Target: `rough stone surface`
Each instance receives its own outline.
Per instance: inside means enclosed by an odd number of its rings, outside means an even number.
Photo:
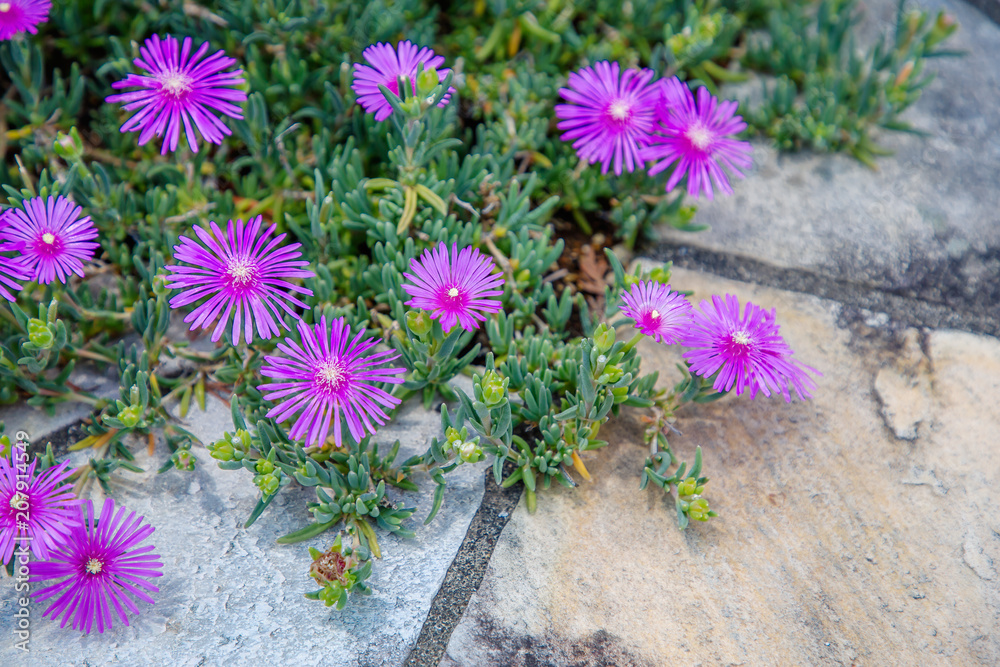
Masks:
[[[257,501],[248,471],[221,471],[202,448],[196,449],[199,465],[195,472],[115,476],[113,498],[150,519],[157,529],[152,539],[166,566],[156,604],[132,619],[130,628],[117,624],[109,634],[84,636],[41,617],[44,605],[32,604],[30,655],[19,654],[8,640],[0,646],[0,665],[101,665],[258,665],[266,660],[277,665],[369,666],[402,664],[415,640],[434,597],[478,507],[483,494],[483,465],[462,467],[450,476],[444,507],[430,526],[420,525],[430,509],[433,483],[425,479],[419,495],[389,491],[395,500],[420,508],[411,520],[418,537],[406,541],[378,531],[384,559],[376,564],[372,578],[374,595],[351,602],[350,611],[336,612],[301,596],[316,587],[308,576],[308,546],[325,549],[333,539],[332,533],[298,545],[279,546],[274,539],[306,524],[309,518],[304,502],[314,497],[312,490],[298,489],[284,492],[250,529],[241,527]],[[441,427],[438,415],[407,404],[391,427],[379,432],[379,442],[403,441],[399,460],[424,449]],[[228,409],[211,397],[207,414],[191,409],[187,425],[204,440],[217,439],[231,423]],[[12,615],[17,601],[12,587],[4,587],[0,600],[0,636],[12,637]],[[162,449],[150,460],[141,444],[137,449],[137,464],[153,472],[162,462]]]
[[[808,270],[830,277],[952,306],[996,310],[1000,304],[1000,191],[1000,115],[992,111],[1000,107],[1000,27],[960,0],[920,0],[919,5],[934,11],[941,7],[956,17],[961,26],[948,47],[967,52],[963,57],[935,59],[927,67],[938,76],[904,117],[929,136],[884,132],[876,140],[896,155],[879,159],[877,172],[846,155],[780,154],[764,143],[755,144],[754,167],[745,180],[735,182],[735,196],[700,202],[696,222],[710,224],[711,230],[694,235],[664,228],[660,233],[670,259],[670,247],[680,244],[763,260],[775,266]],[[873,34],[889,30],[895,18],[896,0],[868,0],[863,31]]]
[[[999,449],[1000,340],[956,331],[913,332],[876,313],[867,322],[849,319],[835,302],[679,270],[672,281],[699,299],[725,291],[777,309],[782,331],[800,359],[823,372],[815,397],[806,403],[735,397],[681,412],[672,442],[680,457],[689,459],[698,444],[704,448],[709,500],[722,517],[677,531],[672,500],[653,487],[638,491],[638,474],[645,458],[638,410],[601,432],[613,444],[586,460],[595,480],[574,490],[556,489],[541,495],[535,516],[519,505],[496,547],[483,582],[451,639],[442,667],[557,665],[1000,665],[1000,590]],[[873,386],[880,370],[926,375],[928,407],[912,441],[899,440],[886,424]],[[643,357],[665,384],[677,381],[676,350],[644,342]]]

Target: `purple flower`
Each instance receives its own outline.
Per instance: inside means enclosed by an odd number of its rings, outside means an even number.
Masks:
[[[738,105],[735,101],[720,102],[703,87],[697,90],[697,104],[691,90],[675,77],[662,83],[664,93],[658,108],[659,132],[652,135],[650,145],[641,150],[642,159],[656,162],[648,170],[648,175],[653,176],[677,163],[666,185],[666,192],[671,191],[687,174],[689,195],[696,196],[703,191],[708,199],[713,199],[713,182],[717,189],[726,194],[733,194],[724,167],[742,179],[740,168],[750,167],[752,147],[748,142],[730,138],[747,127],[741,116],[735,115]]]
[[[432,319],[440,319],[443,330],[447,333],[457,324],[470,331],[478,328],[479,323],[487,319],[483,313],[494,314],[503,309],[500,300],[488,298],[502,295],[503,291],[499,287],[505,282],[501,274],[493,273],[495,266],[492,259],[481,254],[479,250],[469,247],[459,252],[456,243],[452,245],[450,256],[447,245],[441,242],[434,248],[425,250],[419,259],[410,259],[410,267],[413,273],[404,272],[404,276],[409,282],[402,284],[403,288],[411,298],[405,305],[430,311]]]
[[[435,55],[434,51],[427,47],[418,47],[409,41],[403,41],[398,44],[395,50],[388,43],[379,43],[366,48],[362,55],[371,66],[354,63],[354,79],[352,86],[358,101],[367,113],[374,113],[376,121],[383,121],[392,114],[392,109],[388,101],[379,89],[379,85],[383,85],[395,94],[399,96],[398,77],[404,75],[409,78],[413,87],[412,93],[416,95],[416,75],[418,64],[423,63],[424,72],[435,68],[441,81],[451,72],[449,68],[439,68],[445,61],[444,57]],[[451,87],[438,105],[443,108],[449,102],[451,93],[456,91]]]
[[[0,0],[0,40],[8,40],[20,32],[37,33],[37,25],[47,20],[51,5],[50,0]]]
[[[232,132],[214,112],[238,119],[243,119],[241,108],[233,103],[247,100],[246,92],[234,88],[244,83],[241,70],[222,72],[236,63],[236,59],[227,57],[222,49],[201,61],[210,46],[207,42],[202,44],[195,53],[191,54],[192,39],[186,36],[182,45],[170,34],[162,42],[158,35],[152,35],[140,49],[141,58],[134,60],[134,64],[150,75],[129,74],[126,79],[111,85],[116,90],[133,87],[142,89],[106,97],[108,103],[123,102],[125,111],[140,110],[122,125],[120,132],[140,130],[139,145],[144,145],[154,137],[164,136],[160,154],[177,150],[182,124],[190,150],[197,153],[196,130],[210,143],[219,144]]]
[[[16,280],[29,280],[31,276],[27,268],[22,265],[17,256],[7,257],[0,256],[0,296],[11,302],[15,301],[23,286]],[[0,212],[0,231],[8,224],[8,211]],[[9,219],[13,219],[12,215]]]
[[[9,209],[0,230],[0,252],[14,251],[21,253],[18,262],[32,280],[46,285],[56,279],[65,284],[72,273],[84,276],[83,261],[91,260],[99,244],[93,241],[99,235],[89,216],[80,217],[82,209],[67,198],[50,196],[46,199],[41,197],[22,201],[23,209]],[[10,266],[9,273],[21,270]]]
[[[686,333],[691,320],[692,306],[682,294],[670,291],[670,286],[650,281],[641,281],[621,294],[624,304],[621,309],[625,315],[635,320],[635,327],[642,333],[663,344],[677,344]]]
[[[42,614],[54,620],[64,614],[61,627],[65,627],[72,619],[73,628],[88,634],[96,623],[99,634],[112,627],[112,607],[121,621],[127,626],[128,622],[123,605],[134,613],[139,614],[139,608],[127,593],[151,604],[155,602],[145,591],[158,592],[158,588],[148,582],[148,578],[162,576],[163,565],[153,552],[154,546],[137,546],[155,531],[150,524],[139,526],[145,518],[132,512],[126,519],[124,507],[116,513],[113,499],[105,499],[98,522],[94,522],[94,506],[88,499],[81,508],[84,522],[72,529],[68,541],[51,556],[49,561],[32,564],[30,582],[57,578],[62,580],[31,594],[39,601],[56,598]]]
[[[559,95],[571,103],[555,105],[556,116],[561,119],[557,127],[565,132],[560,139],[572,142],[578,156],[591,164],[600,161],[603,173],[607,173],[613,159],[615,174],[620,175],[624,167],[629,173],[644,165],[639,149],[649,143],[655,124],[655,108],[661,94],[659,84],[650,82],[655,74],[649,69],[627,69],[620,75],[620,64],[603,61],[569,74],[568,87],[560,89]]]
[[[263,376],[281,381],[257,386],[268,401],[281,401],[266,414],[280,422],[299,414],[288,436],[296,440],[304,438],[308,444],[323,445],[332,426],[336,446],[341,447],[342,437],[340,423],[342,414],[355,442],[376,431],[375,425],[385,424],[389,418],[383,408],[393,408],[401,402],[374,383],[402,384],[406,369],[377,367],[399,357],[399,353],[391,350],[368,353],[380,342],[378,338],[364,339],[365,332],[363,328],[352,337],[351,329],[342,317],[334,319],[329,327],[324,316],[319,323],[311,327],[300,320],[298,326],[301,345],[288,336],[276,347],[289,358],[267,356],[260,372]]]
[[[751,400],[759,391],[769,397],[773,391],[781,394],[790,402],[790,386],[795,389],[800,398],[807,399],[816,385],[805,372],[821,373],[792,359],[793,352],[778,333],[774,308],[769,312],[760,307],[748,302],[741,318],[738,297],[727,294],[724,299],[716,294],[710,303],[702,300],[699,311],[695,310],[693,323],[682,345],[694,348],[684,353],[694,373],[707,378],[718,372],[713,388],[719,392],[729,391],[735,386],[737,396],[749,388]]]
[[[75,498],[71,486],[62,484],[73,473],[68,461],[35,474],[38,460],[33,461],[26,471],[22,470],[6,456],[0,456],[0,562],[9,562],[18,542],[25,546],[30,542],[31,552],[39,559],[45,559],[67,539],[73,526],[79,523],[79,500]],[[19,475],[22,482],[22,489],[18,489]]]
[[[308,261],[300,260],[299,242],[282,246],[286,233],[269,240],[277,228],[274,223],[261,235],[262,216],[258,215],[246,224],[241,220],[228,222],[227,234],[223,234],[215,222],[210,222],[211,232],[196,226],[194,231],[205,247],[185,236],[180,237],[180,244],[174,247],[174,259],[191,266],[169,265],[165,268],[173,274],[167,286],[182,291],[170,300],[171,308],[184,307],[204,297],[209,297],[183,320],[191,323],[190,329],[206,328],[218,318],[211,340],[218,341],[233,314],[231,340],[235,346],[242,335],[246,343],[252,342],[255,323],[259,339],[267,339],[280,333],[278,325],[288,330],[279,307],[289,314],[297,316],[290,304],[303,308],[307,306],[290,292],[312,296],[312,290],[290,283],[288,279],[313,277],[315,273],[301,268],[308,266]]]

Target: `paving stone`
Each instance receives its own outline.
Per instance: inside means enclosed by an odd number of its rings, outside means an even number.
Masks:
[[[258,665],[262,663],[336,666],[401,665],[414,643],[430,605],[483,497],[483,464],[461,467],[451,475],[444,505],[433,524],[421,526],[432,504],[433,483],[425,478],[419,495],[390,491],[392,499],[420,507],[411,520],[418,537],[402,540],[378,530],[384,556],[372,572],[373,595],[351,603],[349,609],[339,613],[301,595],[316,588],[308,575],[308,546],[324,549],[333,541],[332,533],[297,545],[277,545],[274,539],[306,524],[309,518],[304,502],[315,497],[313,491],[300,488],[284,492],[251,528],[241,528],[257,500],[248,471],[221,471],[203,448],[195,448],[199,464],[195,472],[116,476],[112,489],[115,500],[147,517],[157,528],[151,540],[165,564],[165,575],[156,582],[161,587],[155,606],[147,606],[128,628],[117,623],[109,634],[84,636],[41,617],[44,605],[32,604],[30,653],[26,656],[12,648],[13,640],[0,645],[0,664],[34,666],[97,664],[154,665]],[[397,437],[402,440],[400,459],[425,450],[431,437],[440,432],[440,416],[408,403],[393,424],[377,434],[378,442],[390,445]],[[208,413],[192,408],[186,425],[205,440],[218,438],[232,422],[227,407],[210,396]],[[6,586],[0,598],[0,636],[11,637],[16,595]],[[150,460],[141,444],[137,449],[137,464],[153,472],[162,462],[162,449]]]
[[[700,202],[696,221],[711,225],[711,230],[695,234],[666,229],[660,231],[667,259],[673,258],[678,244],[757,259],[779,267],[809,270],[836,279],[878,288],[939,303],[972,308],[1000,309],[1000,187],[1000,115],[993,110],[1000,108],[1000,27],[960,0],[922,0],[916,4],[933,11],[942,8],[956,17],[961,26],[947,47],[967,52],[963,57],[934,59],[926,67],[938,75],[904,118],[928,136],[882,131],[876,140],[895,155],[878,159],[876,172],[847,155],[780,154],[764,142],[754,144],[754,167],[745,180],[735,182],[735,196]],[[894,24],[896,0],[867,0],[862,31],[871,36],[886,31]]]
[[[643,459],[641,411],[632,411],[601,431],[612,444],[586,459],[595,480],[571,491],[560,487],[540,495],[537,513],[530,516],[521,502],[499,540],[482,583],[451,638],[442,667],[557,665],[996,665],[1000,659],[1000,522],[995,511],[1000,497],[1000,450],[995,443],[1000,424],[1000,340],[956,331],[910,331],[875,313],[865,321],[847,318],[837,302],[735,282],[679,269],[672,282],[702,298],[726,291],[776,309],[782,332],[802,361],[824,372],[813,400],[806,402],[731,397],[681,412],[672,441],[680,457],[690,459],[696,446],[703,446],[710,503],[722,517],[677,531],[672,500],[657,488],[637,489]],[[874,388],[879,371],[888,368],[903,376],[926,377],[928,407],[913,439],[900,440],[887,422]],[[660,370],[662,384],[677,382],[677,350],[644,341],[641,351],[648,370]]]

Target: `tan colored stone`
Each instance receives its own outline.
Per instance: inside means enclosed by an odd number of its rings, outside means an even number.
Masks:
[[[725,291],[776,309],[782,332],[800,359],[824,372],[813,400],[801,402],[734,397],[681,412],[671,443],[684,459],[701,444],[710,481],[706,495],[722,517],[678,532],[672,502],[657,487],[638,491],[638,475],[645,457],[637,410],[601,432],[613,443],[587,460],[595,482],[541,494],[536,515],[529,515],[521,502],[498,544],[481,587],[453,635],[442,666],[523,665],[995,665],[1000,654],[1000,592],[998,588],[1000,455],[996,435],[1000,428],[1000,340],[957,332],[932,332],[925,341],[927,359],[912,366],[907,346],[889,352],[838,327],[839,305],[812,297],[762,288],[678,270],[673,285],[695,291],[695,301]],[[902,442],[885,428],[873,387],[880,368],[918,368],[927,376],[927,415],[912,441]],[[648,343],[641,348],[649,370],[661,370],[661,383],[676,382],[677,350]]]

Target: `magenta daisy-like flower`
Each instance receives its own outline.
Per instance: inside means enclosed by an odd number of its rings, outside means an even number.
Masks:
[[[352,336],[351,328],[342,317],[334,319],[329,326],[324,316],[319,324],[311,326],[300,320],[298,326],[301,344],[288,337],[276,346],[286,357],[266,356],[261,375],[278,381],[258,386],[265,399],[277,403],[266,415],[282,422],[298,414],[289,436],[294,440],[305,438],[307,444],[322,445],[332,429],[337,448],[342,444],[341,417],[345,421],[355,442],[376,431],[376,425],[386,424],[389,417],[383,408],[393,408],[401,402],[379,387],[377,383],[401,384],[406,368],[388,368],[380,366],[399,358],[397,351],[372,351],[380,339],[364,337],[366,330],[362,329]]]
[[[51,6],[50,0],[0,0],[0,40],[9,40],[18,33],[25,32],[37,34],[37,25],[47,20]]]
[[[162,576],[163,566],[151,545],[137,546],[155,532],[150,524],[141,525],[144,519],[133,512],[125,518],[126,510],[120,507],[116,513],[113,499],[105,499],[99,520],[95,523],[93,503],[87,499],[81,508],[83,522],[72,529],[67,541],[44,562],[33,564],[29,581],[61,580],[31,594],[40,601],[56,598],[42,614],[54,620],[63,615],[61,628],[72,622],[73,629],[89,633],[95,624],[99,633],[112,628],[112,609],[125,625],[129,625],[124,606],[137,615],[140,610],[130,595],[150,604],[155,602],[145,591],[158,592],[158,588],[145,579]]]
[[[45,198],[40,197],[22,201],[22,208],[8,209],[4,224],[0,228],[0,252],[16,252],[21,255],[16,261],[20,264],[19,268],[10,267],[10,272],[24,270],[32,280],[45,284],[57,279],[64,284],[73,273],[84,277],[83,262],[92,259],[95,251],[100,245],[94,241],[99,233],[89,216],[80,216],[82,208],[63,196]]]
[[[26,267],[21,264],[17,257],[0,257],[0,296],[11,302],[15,301],[22,287],[18,280],[29,280],[31,276]],[[0,212],[0,230],[7,225],[8,211]]]
[[[352,86],[358,101],[367,113],[374,113],[376,121],[383,121],[392,114],[391,105],[379,89],[379,85],[383,85],[395,94],[399,96],[398,76],[407,76],[413,88],[412,93],[416,94],[416,75],[418,64],[423,63],[424,72],[435,68],[441,81],[450,73],[450,69],[440,67],[445,61],[444,57],[436,55],[430,47],[419,47],[408,41],[401,41],[395,49],[388,43],[380,43],[371,45],[364,50],[362,55],[369,65],[354,63],[354,79]],[[437,106],[445,107],[456,89],[449,87],[448,92]]]
[[[684,353],[694,373],[707,378],[719,372],[713,385],[717,392],[727,392],[734,388],[737,395],[749,389],[751,399],[759,392],[769,397],[772,392],[780,393],[790,402],[790,387],[794,388],[800,398],[807,399],[816,385],[805,372],[821,373],[792,359],[793,352],[780,335],[773,308],[770,312],[748,302],[741,318],[739,300],[735,296],[727,294],[724,299],[716,294],[711,302],[703,301],[695,312],[691,328],[682,345],[694,348]]]
[[[221,50],[203,59],[210,46],[205,42],[192,54],[192,39],[186,36],[182,44],[169,34],[164,41],[154,34],[140,48],[140,56],[133,63],[148,74],[129,74],[126,79],[112,84],[113,89],[137,88],[141,89],[107,97],[108,104],[122,102],[126,111],[139,110],[121,126],[121,132],[140,130],[139,145],[144,145],[154,137],[164,136],[160,154],[177,150],[182,126],[190,149],[197,153],[196,131],[209,143],[219,144],[232,132],[215,113],[238,119],[243,119],[241,108],[233,103],[247,100],[246,92],[235,88],[245,83],[241,70],[222,72],[236,63],[236,59],[229,57]]]
[[[621,295],[624,304],[621,309],[626,316],[635,320],[635,327],[642,333],[663,344],[677,344],[687,332],[691,319],[692,306],[682,294],[671,291],[670,286],[651,281],[640,281],[627,291],[623,291]]]
[[[750,142],[736,140],[731,137],[747,127],[741,116],[734,114],[739,105],[734,101],[719,101],[704,87],[697,89],[697,101],[688,86],[675,77],[662,83],[663,93],[658,109],[658,131],[652,135],[650,145],[641,150],[642,159],[655,162],[647,171],[651,177],[677,164],[666,185],[666,191],[671,191],[686,174],[689,195],[696,196],[702,191],[710,201],[713,197],[713,186],[724,194],[733,194],[724,167],[738,177],[743,178],[740,168],[748,168],[752,163],[751,157],[752,149]]]
[[[296,316],[293,305],[303,308],[308,307],[291,292],[312,296],[312,290],[290,283],[289,279],[314,277],[315,273],[304,269],[309,263],[300,259],[299,243],[281,245],[287,234],[271,237],[277,228],[274,223],[261,234],[262,216],[258,215],[246,224],[242,220],[230,221],[225,235],[214,221],[210,222],[211,231],[195,226],[194,231],[204,246],[185,236],[180,237],[180,244],[174,247],[174,260],[188,265],[169,265],[165,268],[172,274],[168,287],[181,291],[170,300],[171,309],[186,306],[204,297],[209,297],[183,319],[191,324],[190,329],[207,328],[218,318],[211,340],[219,340],[232,315],[231,341],[236,345],[242,337],[248,345],[252,341],[255,324],[259,339],[267,339],[280,333],[279,325],[288,331],[281,311]]]
[[[495,265],[492,259],[481,254],[479,250],[471,247],[459,251],[456,244],[452,245],[450,254],[446,243],[441,243],[434,248],[425,250],[419,259],[410,259],[410,267],[413,273],[404,272],[404,276],[408,281],[401,286],[411,298],[405,305],[430,311],[432,319],[440,319],[443,330],[447,333],[457,324],[469,331],[476,329],[486,318],[485,314],[495,314],[503,308],[500,300],[489,298],[500,296],[504,292],[499,288],[505,283],[501,273],[493,273]]]
[[[619,64],[602,61],[569,75],[568,88],[560,88],[559,95],[571,104],[556,104],[555,112],[560,121],[556,126],[565,132],[560,139],[571,142],[579,157],[591,164],[601,162],[602,173],[607,173],[613,160],[615,174],[620,175],[623,170],[630,172],[643,166],[640,148],[648,144],[655,127],[655,109],[661,94],[659,84],[650,82],[655,74],[649,69],[628,69],[621,73]]]
[[[72,473],[68,461],[35,474],[38,460],[33,461],[26,471],[20,470],[8,457],[0,456],[0,562],[9,562],[17,544],[29,545],[33,554],[40,559],[47,559],[51,553],[66,541],[72,527],[79,523],[79,500],[74,497],[72,486],[63,484]],[[20,474],[21,488],[17,488]]]

